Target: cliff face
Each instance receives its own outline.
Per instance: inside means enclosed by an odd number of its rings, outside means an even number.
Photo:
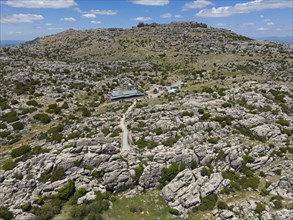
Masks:
[[[169,208],[165,215],[166,219],[173,218],[171,214],[207,219],[257,219],[261,216],[274,219],[289,219],[292,215],[292,164],[293,100],[292,49],[289,45],[270,42],[254,41],[227,30],[208,27],[204,24],[193,22],[174,22],[170,24],[141,24],[130,29],[98,29],[82,31],[72,30],[41,38],[20,46],[0,49],[0,145],[1,155],[0,200],[1,212],[10,210],[17,219],[51,219],[69,204],[72,208],[71,214],[62,211],[61,219],[75,218],[78,210],[86,218],[96,213],[98,219],[114,200],[110,192],[119,192],[117,200],[128,190],[133,189],[130,193],[147,192],[157,188]],[[136,102],[129,100],[117,102],[105,102],[105,96],[115,89],[126,87],[130,84],[147,95]],[[123,115],[123,130],[128,129],[128,141],[130,150],[121,151],[122,132],[120,123]],[[176,91],[170,89],[170,85],[180,85]],[[139,213],[133,212],[145,219],[144,211]]]

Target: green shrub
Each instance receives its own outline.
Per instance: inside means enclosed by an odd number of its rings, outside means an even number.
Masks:
[[[169,213],[173,215],[178,216],[180,215],[179,211],[177,209],[169,207],[168,209]]]
[[[75,191],[75,184],[73,180],[68,180],[67,184],[65,184],[62,188],[61,187],[58,191],[57,197],[62,200],[67,200],[69,199],[71,195],[73,195]]]
[[[27,212],[31,210],[32,208],[31,203],[29,202],[27,203],[26,203],[22,205],[21,204],[21,209],[25,212]]]
[[[68,133],[67,140],[78,138],[80,137],[80,132],[79,131],[75,131],[73,132],[69,134]]]
[[[20,120],[19,119],[17,115],[17,112],[16,111],[12,111],[8,113],[3,116],[3,121],[10,123],[13,122]]]
[[[173,163],[168,167],[163,168],[161,171],[160,178],[159,182],[160,182],[161,187],[165,186],[166,184],[176,177],[176,176],[180,171],[178,164],[175,162]]]
[[[8,126],[4,123],[0,123],[0,129],[6,129],[7,127]]]
[[[226,202],[222,201],[218,201],[218,204],[217,205],[218,209],[228,209],[229,208]]]
[[[43,196],[38,195],[38,198],[33,202],[38,205],[43,205],[44,204],[44,200],[45,200]]]
[[[163,141],[162,143],[163,145],[171,147],[172,146],[179,140],[179,137],[177,136],[175,137],[170,137]]]
[[[190,164],[192,170],[196,168],[197,168],[198,165],[196,161],[194,160],[192,160],[191,162],[191,166]]]
[[[24,179],[23,178],[23,175],[20,173],[15,173],[13,176],[13,178],[20,180]]]
[[[44,124],[47,124],[51,122],[51,118],[46,114],[44,113],[41,113],[34,115],[33,119],[34,117],[34,119],[39,121]]]
[[[262,213],[265,209],[265,205],[264,204],[258,203],[255,210],[258,214]]]
[[[282,171],[281,169],[277,169],[273,172],[276,173],[277,175],[281,175]]]
[[[137,185],[139,182],[139,180],[141,176],[143,173],[144,169],[143,165],[140,164],[140,165],[135,168],[135,180]]]
[[[212,169],[206,168],[208,167],[203,167],[201,170],[201,176],[206,176],[211,177],[209,176],[213,173]]]
[[[204,109],[198,109],[198,113],[200,114],[204,114]]]
[[[25,126],[24,125],[22,122],[16,122],[12,124],[13,129],[16,130],[23,130]]]
[[[27,145],[24,145],[18,148],[13,149],[11,153],[11,156],[14,158],[21,156],[25,154],[26,154],[31,151],[31,147]]]
[[[159,127],[155,129],[154,132],[156,135],[160,135],[164,133],[163,129],[160,127]]]
[[[276,209],[282,209],[283,207],[282,201],[279,199],[273,201],[274,207]]]
[[[16,167],[17,163],[10,159],[9,159],[5,161],[2,167],[3,171],[4,169],[5,171],[14,169]]]
[[[34,100],[29,100],[29,102],[28,100],[26,104],[32,106],[36,107],[40,107],[43,105],[39,105],[39,103]]]
[[[0,219],[7,220],[12,220],[13,218],[13,213],[8,210],[8,208],[1,206],[0,207]]]
[[[200,118],[199,120],[202,121],[207,121],[211,116],[211,114],[209,113],[204,113]]]
[[[232,107],[231,103],[225,102],[227,103],[223,103],[222,106],[224,108],[229,108],[227,107],[231,108]]]
[[[4,132],[0,132],[0,137],[3,138],[4,138],[8,137],[11,133],[12,132],[6,131],[2,131]]]
[[[59,180],[61,180],[63,177],[65,173],[65,171],[63,167],[56,167],[58,168],[54,169],[51,175],[50,180],[53,182]]]
[[[195,114],[192,112],[184,111],[181,115],[181,117],[187,116],[190,117],[191,117]]]
[[[90,117],[91,116],[91,112],[87,109],[86,108],[82,109],[82,116],[85,117]]]
[[[200,205],[193,208],[192,210],[196,212],[197,211],[201,211],[212,210],[216,204],[218,199],[218,196],[216,194],[212,194],[210,195],[209,195],[201,199],[201,203]]]
[[[32,212],[36,215],[38,220],[49,220],[53,218],[56,215],[60,213],[63,205],[63,202],[57,198],[53,198],[49,200],[47,200],[44,204],[44,205],[39,208],[33,208]]]
[[[280,118],[275,122],[281,125],[282,126],[289,126],[289,122],[286,120],[282,118]]]
[[[208,142],[212,144],[217,144],[218,142],[218,138],[210,138],[209,137]]]

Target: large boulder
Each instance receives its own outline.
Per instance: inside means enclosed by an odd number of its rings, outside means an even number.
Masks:
[[[168,204],[170,206],[177,209],[181,214],[186,214],[191,208],[200,204],[202,198],[214,193],[217,193],[229,185],[229,180],[223,179],[221,173],[214,173],[209,177],[205,176],[201,176],[199,167],[198,169],[192,170],[186,169],[182,171],[169,183],[162,189],[161,193],[163,197]]]
[[[160,178],[160,174],[163,167],[163,166],[164,165],[153,162],[146,166],[142,174],[139,181],[139,185],[145,189],[153,188],[158,186],[158,182]]]

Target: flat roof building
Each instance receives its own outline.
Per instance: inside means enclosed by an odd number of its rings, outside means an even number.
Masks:
[[[107,99],[110,101],[120,99],[130,98],[135,97],[144,96],[144,93],[141,92],[135,89],[131,89],[133,90],[113,90],[109,95],[108,93]]]

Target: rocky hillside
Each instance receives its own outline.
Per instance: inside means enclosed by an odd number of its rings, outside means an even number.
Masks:
[[[177,216],[197,219],[290,219],[293,214],[293,155],[293,62],[292,49],[289,45],[270,42],[254,41],[226,30],[208,27],[204,24],[193,22],[179,22],[168,24],[141,24],[130,29],[99,29],[83,31],[69,30],[58,34],[40,38],[20,46],[0,49],[0,150],[1,154],[0,199],[0,219],[95,219],[108,218],[102,214],[125,196],[136,196],[156,189],[169,207],[164,219],[173,219]],[[116,88],[124,86],[130,82],[147,95],[137,101],[134,108],[128,111],[134,100],[105,102],[105,95]],[[130,150],[121,152],[122,136],[121,119],[125,112],[125,122],[127,126]],[[150,218],[143,208],[129,207],[133,218]],[[183,86],[173,94],[166,92],[171,84],[179,83]]]

